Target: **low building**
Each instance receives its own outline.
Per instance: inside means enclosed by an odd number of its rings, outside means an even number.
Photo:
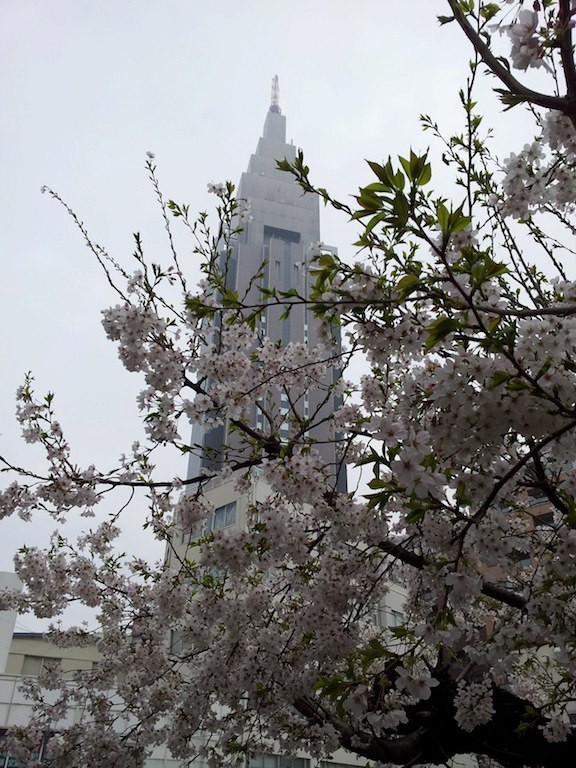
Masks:
[[[25,727],[30,723],[33,713],[32,705],[22,689],[22,683],[26,678],[37,675],[47,668],[56,666],[60,669],[64,680],[77,670],[91,670],[102,658],[97,646],[59,648],[52,643],[41,633],[13,632],[17,616],[15,612],[0,612],[0,643],[5,652],[0,660],[3,665],[0,669],[0,768],[18,768],[16,761],[2,745],[8,729],[14,727]],[[338,750],[334,755],[334,761],[324,762],[313,760],[303,753],[293,756],[266,754],[255,755],[246,768],[357,768],[365,765],[366,760],[361,760],[343,750]],[[157,746],[146,760],[145,768],[178,768],[183,762],[173,758],[165,746]],[[37,755],[39,764],[48,763],[48,746],[52,733],[45,733],[38,742]],[[65,728],[81,722],[83,714],[80,706],[69,710],[65,719],[61,720],[61,727]],[[0,574],[0,588],[14,588],[19,584],[14,574]],[[199,768],[205,768],[204,762],[199,759],[192,763]],[[46,691],[46,700],[50,702],[50,692]]]

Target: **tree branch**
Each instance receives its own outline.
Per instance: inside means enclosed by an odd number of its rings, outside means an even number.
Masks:
[[[576,731],[572,731],[564,742],[551,743],[546,740],[542,728],[546,721],[532,703],[503,688],[493,687],[494,714],[489,722],[470,731],[462,730],[455,717],[454,697],[457,691],[456,681],[461,675],[463,660],[459,658],[435,676],[440,684],[433,689],[431,697],[406,708],[408,723],[393,733],[380,737],[350,725],[311,697],[301,697],[293,705],[311,724],[328,723],[338,731],[341,746],[371,760],[403,766],[420,765],[445,765],[450,758],[459,754],[484,755],[493,759],[503,768],[573,768],[576,749]],[[468,675],[472,681],[485,675],[483,669],[473,665]]]
[[[559,27],[560,51],[563,71],[565,78],[568,96],[572,102],[576,102],[576,69],[574,59],[574,54],[572,40],[571,13],[571,5],[570,0],[560,0],[559,5]]]
[[[432,563],[423,556],[405,549],[401,544],[388,541],[381,541],[378,545],[379,549],[402,562],[421,571]],[[499,587],[489,582],[483,582],[481,591],[485,596],[512,607],[520,610],[524,610],[526,606],[527,600],[523,597],[502,587]]]
[[[447,0],[455,19],[483,61],[494,75],[507,87],[510,92],[521,100],[550,109],[557,110],[569,115],[574,111],[575,101],[571,96],[563,97],[543,94],[528,88],[518,81],[504,65],[497,58],[472,26],[461,9],[458,0]]]

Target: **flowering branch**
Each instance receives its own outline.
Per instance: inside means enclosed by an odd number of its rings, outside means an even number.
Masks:
[[[459,0],[447,0],[455,20],[489,69],[507,88],[513,100],[511,104],[522,102],[533,104],[552,110],[558,110],[565,114],[574,116],[576,103],[573,92],[569,89],[567,96],[548,95],[533,90],[526,87],[512,75],[510,71],[492,52],[488,45],[471,25],[461,7]]]

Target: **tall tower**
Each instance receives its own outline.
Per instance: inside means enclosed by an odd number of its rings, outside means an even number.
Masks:
[[[251,215],[226,257],[226,278],[229,286],[242,299],[253,305],[263,302],[262,288],[281,292],[295,289],[300,296],[308,297],[310,279],[309,266],[311,256],[317,252],[320,236],[319,200],[317,196],[305,193],[291,175],[277,168],[277,161],[285,158],[291,161],[296,158],[296,146],[286,142],[286,119],[279,106],[278,76],[272,80],[272,97],[260,139],[239,182],[238,197],[249,202]],[[270,404],[254,403],[249,425],[258,430],[271,431],[281,441],[289,440],[292,428],[290,413],[297,412],[302,419],[310,419],[312,425],[306,435],[329,468],[334,480],[334,487],[341,491],[346,489],[345,471],[337,458],[336,438],[326,417],[339,407],[341,399],[330,390],[338,373],[337,368],[331,368],[325,381],[306,391],[279,392],[277,402]],[[319,324],[305,304],[297,303],[287,315],[283,307],[271,304],[261,314],[258,331],[263,335],[284,345],[297,342],[313,347],[320,343]],[[189,477],[197,477],[202,467],[217,468],[221,460],[224,446],[234,445],[235,437],[227,424],[207,431],[197,427],[193,432],[192,443],[201,449],[190,456]],[[271,411],[276,419],[270,422]],[[335,253],[334,248],[322,247]]]

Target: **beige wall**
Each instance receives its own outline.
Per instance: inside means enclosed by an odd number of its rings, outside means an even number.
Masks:
[[[15,675],[38,674],[43,667],[52,664],[58,664],[64,674],[77,670],[89,670],[102,657],[95,646],[59,648],[46,640],[43,635],[34,633],[17,633],[13,637],[6,668],[6,674]]]

